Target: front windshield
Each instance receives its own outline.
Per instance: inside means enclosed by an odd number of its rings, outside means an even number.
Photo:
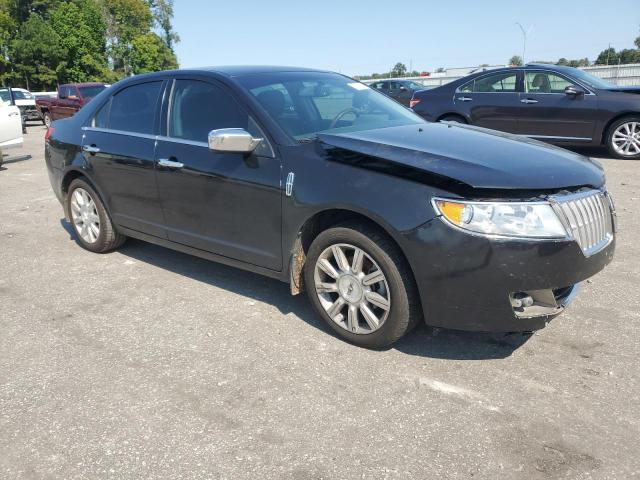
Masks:
[[[577,79],[589,86],[593,88],[602,89],[607,89],[616,88],[615,85],[603,79],[594,76],[582,70],[576,69],[573,74]]]
[[[29,92],[20,90],[13,89],[13,95],[15,100],[34,99],[33,95]],[[6,102],[10,102],[10,94],[8,89],[2,89],[0,92],[0,98]]]
[[[275,121],[290,135],[299,142],[314,138],[317,133],[334,133],[351,132],[404,125],[425,123],[423,119],[395,101],[363,84],[338,74],[317,72],[281,72],[239,77],[238,81],[253,95]]]

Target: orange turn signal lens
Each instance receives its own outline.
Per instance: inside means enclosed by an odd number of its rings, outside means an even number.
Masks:
[[[454,202],[438,200],[436,203],[441,213],[450,221],[458,225],[462,224],[463,212],[465,208],[465,204]]]

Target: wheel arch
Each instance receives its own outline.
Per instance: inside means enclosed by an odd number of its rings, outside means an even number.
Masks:
[[[436,122],[440,121],[444,118],[448,116],[453,116],[458,117],[464,120],[467,124],[469,123],[469,119],[464,115],[458,112],[447,112],[442,114],[437,117]]]
[[[337,225],[347,222],[357,222],[365,224],[381,232],[395,244],[412,273],[414,282],[416,281],[412,267],[400,243],[389,227],[369,216],[361,212],[344,208],[331,208],[319,211],[315,213],[305,221],[298,231],[297,236],[289,256],[289,278],[292,295],[297,295],[305,290],[303,278],[303,269],[306,262],[306,253],[314,239],[322,232]]]
[[[635,116],[640,117],[640,111],[627,111],[616,116],[610,119],[604,126],[601,133],[600,145],[606,145],[607,136],[610,128],[614,123],[618,121],[627,117],[633,117]]]
[[[91,177],[85,170],[72,168],[63,175],[61,182],[61,190],[63,201],[63,207],[65,215],[68,221],[70,218],[70,212],[68,212],[68,208],[66,198],[68,194],[68,190],[71,183],[76,179],[81,178],[89,184],[94,191],[98,194],[103,205],[109,216],[111,217],[111,213],[109,207],[105,201],[103,194]]]

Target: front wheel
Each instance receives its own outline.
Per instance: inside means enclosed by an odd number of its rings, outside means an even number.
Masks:
[[[49,112],[45,112],[43,115],[43,124],[48,128],[51,126],[52,120],[51,116]]]
[[[367,225],[354,223],[341,225],[327,230],[318,235],[309,249],[304,274],[306,289],[314,309],[340,337],[356,345],[371,348],[381,348],[391,345],[414,327],[422,317],[417,291],[412,273],[398,247],[386,235]]]
[[[640,159],[640,117],[628,117],[616,121],[609,127],[606,137],[606,145],[611,155],[618,158],[627,159]]]
[[[465,118],[459,115],[449,114],[451,115],[446,115],[439,119],[440,122],[452,122],[456,123],[467,124],[467,122]]]
[[[67,207],[78,243],[84,248],[95,253],[104,253],[119,247],[127,238],[116,231],[100,198],[90,185],[80,178],[72,181],[69,187],[67,198]]]

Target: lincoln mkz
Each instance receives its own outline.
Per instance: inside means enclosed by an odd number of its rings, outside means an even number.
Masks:
[[[73,117],[55,122],[46,134],[45,155],[51,183],[81,246],[97,254],[118,248],[128,236],[289,282],[293,294],[306,291],[315,310],[341,338],[358,345],[377,348],[392,344],[420,322],[454,329],[503,332],[530,331],[543,327],[569,304],[581,282],[603,269],[612,260],[615,244],[615,213],[601,166],[595,160],[529,139],[468,125],[428,122],[388,97],[352,79],[332,72],[280,67],[223,67],[157,73],[128,78],[99,94]]]

